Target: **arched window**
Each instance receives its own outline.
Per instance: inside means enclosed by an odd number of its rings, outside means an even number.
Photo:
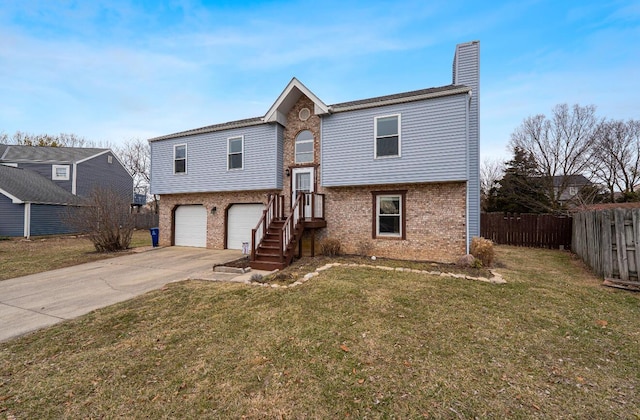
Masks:
[[[295,140],[295,163],[304,163],[313,162],[314,158],[314,137],[310,130],[305,130],[300,132],[297,136]]]

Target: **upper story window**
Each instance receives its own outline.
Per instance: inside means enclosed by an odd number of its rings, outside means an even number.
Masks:
[[[52,165],[52,180],[69,180],[70,176],[69,172],[70,170],[70,166],[68,165]]]
[[[388,116],[375,117],[375,137],[374,154],[375,158],[398,157],[400,156],[400,114]]]
[[[304,130],[299,133],[296,137],[295,142],[295,163],[308,163],[314,161],[314,138],[312,132],[308,130]]]
[[[228,170],[239,169],[243,169],[243,136],[233,137],[228,139]]]
[[[187,172],[187,144],[183,144],[179,145],[174,145],[174,174],[181,174]]]

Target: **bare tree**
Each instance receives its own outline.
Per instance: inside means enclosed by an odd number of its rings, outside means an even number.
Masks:
[[[496,187],[499,180],[503,177],[505,169],[505,165],[502,160],[495,158],[485,158],[482,162],[480,168],[481,194],[481,203],[482,207],[486,212],[486,206],[487,200],[491,193],[491,189]]]
[[[548,118],[542,114],[526,118],[518,128],[512,133],[510,143],[511,148],[519,147],[532,155],[538,167],[544,187],[545,192],[550,200],[553,212],[561,209],[561,205],[559,199],[569,186],[570,175],[582,174],[588,170],[594,142],[595,134],[598,124],[598,120],[595,114],[595,106],[591,105],[585,106],[575,105],[571,108],[565,103],[554,107],[552,117]]]
[[[134,177],[134,188],[138,190],[144,190],[147,194],[150,184],[150,165],[151,155],[149,142],[139,139],[131,139],[122,146],[115,149],[125,166]],[[157,196],[153,194],[155,212],[157,212]]]
[[[16,131],[11,137],[6,134],[0,135],[0,142],[4,143],[17,145],[36,146],[63,147],[89,147],[93,146],[93,143],[77,135],[70,133],[61,133],[57,135],[43,134],[34,134],[18,131]]]
[[[123,250],[129,247],[135,225],[133,216],[130,212],[130,202],[116,191],[100,187],[93,190],[81,206],[77,207],[70,207],[64,218],[64,222],[78,232],[87,234],[97,251],[104,252]]]
[[[622,192],[624,199],[634,199],[636,195],[636,187],[640,180],[640,121],[630,120],[626,122],[618,120],[601,121],[596,131],[594,149],[594,158],[591,163],[591,170],[594,178],[607,187],[610,201],[615,201],[615,192]]]

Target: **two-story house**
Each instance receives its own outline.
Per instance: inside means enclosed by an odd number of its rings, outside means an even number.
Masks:
[[[82,205],[82,197],[88,197],[94,188],[99,187],[113,189],[130,203],[133,197],[133,177],[110,149],[61,147],[41,147],[0,144],[0,236],[16,237],[21,236],[27,237],[45,235],[73,233],[72,229],[63,222],[64,217],[71,207]]]
[[[303,232],[339,239],[346,253],[361,253],[394,258],[451,262],[467,252],[471,237],[479,235],[479,41],[457,45],[454,56],[452,84],[444,86],[331,105],[326,104],[298,80],[292,79],[264,116],[203,127],[151,139],[151,193],[160,195],[160,245],[175,245],[241,249],[244,243],[251,247],[253,267],[278,268],[288,264]]]

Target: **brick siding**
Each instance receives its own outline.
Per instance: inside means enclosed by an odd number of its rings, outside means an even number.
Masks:
[[[224,245],[226,222],[226,211],[232,204],[241,203],[268,203],[268,194],[273,193],[279,193],[279,191],[241,191],[237,192],[200,193],[186,194],[176,194],[162,195],[159,202],[159,246],[171,246],[173,241],[172,234],[173,213],[178,205],[204,205],[207,211],[207,248],[218,249],[224,249]],[[216,211],[212,214],[212,208],[216,206]]]
[[[339,239],[345,252],[351,254],[360,254],[368,248],[366,254],[399,259],[453,262],[466,253],[466,192],[465,183],[412,184],[335,188],[325,188],[327,229],[322,235]],[[372,225],[375,212],[373,205],[372,191],[385,191],[406,190],[406,239],[372,239]]]

